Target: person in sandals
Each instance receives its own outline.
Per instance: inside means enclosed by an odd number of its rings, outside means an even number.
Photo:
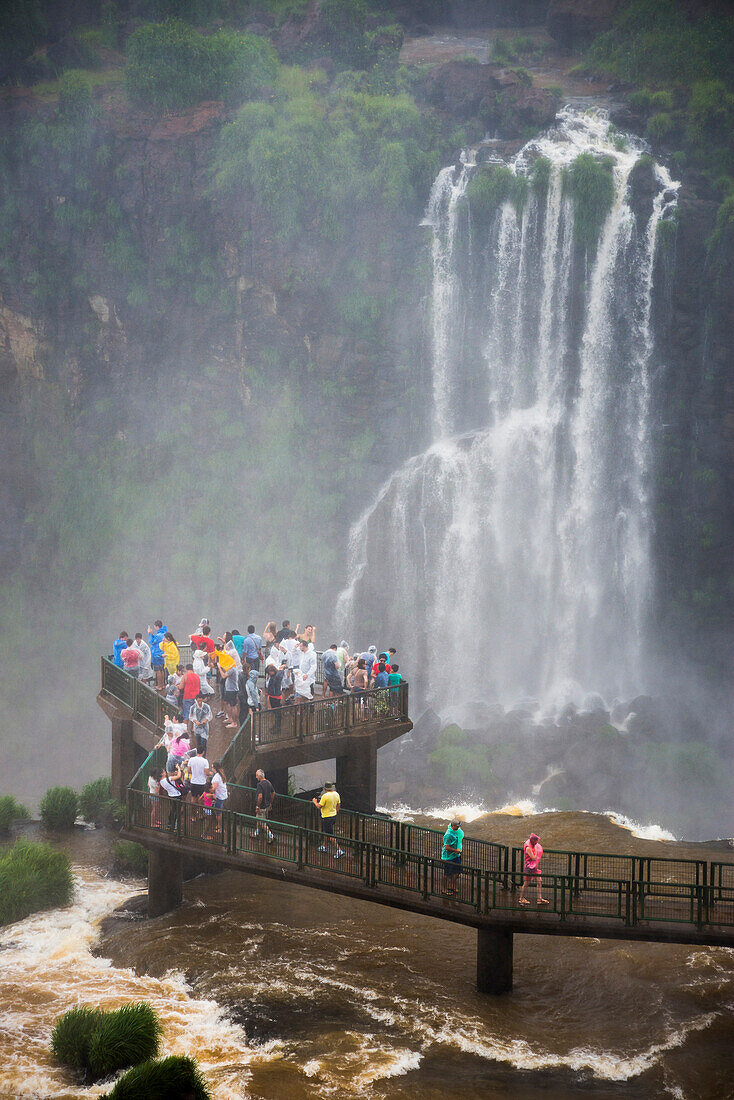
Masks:
[[[519,900],[519,904],[528,906],[529,902],[525,895],[526,888],[531,881],[535,881],[536,887],[536,897],[538,905],[549,905],[548,901],[542,897],[542,879],[540,865],[543,851],[538,834],[532,833],[524,845],[524,873],[523,884]]]

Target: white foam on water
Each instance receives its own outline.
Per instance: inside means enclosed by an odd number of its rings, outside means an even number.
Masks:
[[[690,1033],[700,1031],[711,1025],[719,1014],[709,1011],[670,1031],[663,1041],[634,1054],[626,1054],[610,1051],[594,1051],[585,1047],[573,1049],[566,1054],[558,1054],[545,1051],[522,1039],[504,1041],[484,1038],[475,1031],[469,1032],[461,1028],[441,1031],[435,1034],[435,1040],[485,1059],[507,1063],[518,1069],[536,1071],[546,1069],[568,1069],[578,1072],[590,1072],[595,1078],[612,1081],[626,1081],[643,1073],[658,1063],[664,1053],[683,1044]]]
[[[633,836],[644,840],[674,842],[678,839],[668,830],[654,823],[643,825],[632,820],[621,813],[611,810],[606,810],[601,812],[614,824],[631,832]]]
[[[133,969],[113,966],[110,960],[93,955],[101,918],[132,895],[131,884],[103,878],[86,868],[75,868],[75,899],[70,907],[37,914],[3,929],[0,933],[2,968],[0,972],[0,1096],[53,1100],[100,1096],[110,1088],[109,1084],[79,1087],[68,1070],[54,1062],[49,1047],[52,1029],[59,1016],[78,1003],[112,1009],[133,1001],[148,1000],[160,1015],[164,1033],[162,1050],[167,1054],[192,1054],[197,1058],[217,1100],[240,1100],[249,1065],[278,1056],[276,1043],[254,1049],[247,1044],[243,1030],[229,1021],[215,1001],[194,997],[183,975],[173,970],[158,979],[136,974]]]

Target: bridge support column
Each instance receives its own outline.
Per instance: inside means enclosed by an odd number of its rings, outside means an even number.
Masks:
[[[502,929],[479,928],[477,932],[477,988],[480,993],[491,994],[501,994],[512,991],[513,964],[513,932]]]
[[[345,807],[363,813],[371,814],[375,812],[376,804],[377,751],[374,741],[370,740],[352,751],[348,755],[336,757],[336,788]]]
[[[162,915],[180,906],[183,899],[182,854],[149,849],[148,856],[148,916],[152,918]]]
[[[126,795],[126,788],[135,772],[135,745],[133,733],[133,724],[131,719],[112,717],[111,722],[112,731],[111,748],[111,789],[112,797],[124,802]]]

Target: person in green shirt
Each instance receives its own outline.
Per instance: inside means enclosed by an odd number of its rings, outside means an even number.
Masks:
[[[337,859],[344,855],[334,835],[334,825],[340,805],[340,798],[334,783],[326,783],[320,800],[313,798],[313,804],[320,809],[322,831],[324,835],[324,843],[318,847],[320,852],[328,852],[326,841],[327,836],[336,850],[333,858]]]
[[[462,853],[464,834],[459,820],[455,818],[451,822],[443,838],[442,858],[444,873],[444,885],[442,891],[443,896],[453,896],[457,893],[458,879],[461,871]]]
[[[390,688],[390,702],[391,710],[396,717],[398,717],[397,712],[399,695],[398,686],[402,681],[398,664],[393,664],[388,675],[388,684]]]

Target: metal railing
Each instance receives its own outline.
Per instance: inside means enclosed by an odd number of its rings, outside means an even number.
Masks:
[[[274,815],[265,829],[262,819],[234,807],[209,813],[198,803],[155,796],[131,787],[127,793],[127,825],[133,829],[171,832],[181,841],[195,841],[214,846],[232,855],[255,855],[302,869],[318,870],[359,880],[378,891],[381,886],[420,895],[425,900],[442,895],[446,887],[445,862],[428,853],[405,849],[400,843],[384,843],[391,835],[371,833],[361,825],[358,835],[351,835],[337,815],[338,828],[333,841],[317,827],[280,820]],[[520,888],[526,876],[521,871],[481,869],[465,863],[456,879],[453,900],[479,914],[531,911],[557,917],[561,921],[600,919],[621,922],[629,928],[664,922],[703,928],[714,926],[734,927],[734,887],[723,885],[642,881],[604,876],[543,873],[541,882],[544,904],[538,904],[535,879],[530,882],[525,906]],[[248,788],[239,788],[243,799],[253,793]],[[384,825],[392,829],[402,823],[385,821]],[[501,864],[503,846],[496,846]],[[391,834],[400,842],[404,833]],[[282,802],[298,802],[280,795]]]
[[[162,732],[164,725],[164,715],[168,713],[180,716],[182,712],[180,708],[170,703],[156,691],[143,682],[116,666],[110,658],[101,657],[101,689],[132,709],[134,715],[145,719]]]

